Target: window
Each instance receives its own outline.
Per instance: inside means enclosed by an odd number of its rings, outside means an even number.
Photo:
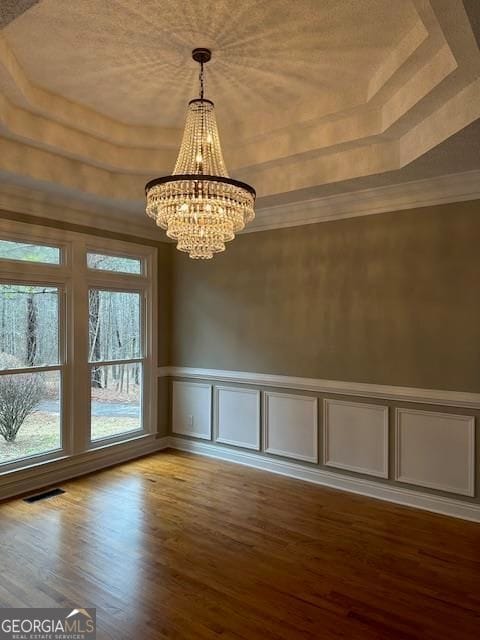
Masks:
[[[125,360],[141,357],[142,346],[141,341],[141,298],[138,292],[102,290],[93,288],[89,293],[89,360],[93,362],[117,360]]]
[[[17,284],[0,284],[0,369],[14,369],[59,364],[59,337],[58,333],[59,319],[59,289],[54,287]]]
[[[93,269],[123,273],[140,274],[142,273],[142,260],[138,258],[135,258],[94,253],[89,252],[87,255],[87,264],[88,268]]]
[[[12,283],[0,285],[0,464],[47,453],[62,448],[61,408],[60,404],[62,368],[59,355],[59,289],[55,287]]]
[[[18,242],[7,240],[0,240],[0,259],[23,261],[53,264],[60,264],[61,260],[61,252],[60,248],[38,244],[31,244],[23,242]]]
[[[121,363],[116,365],[96,366],[91,368],[91,437],[93,441],[115,436],[142,429],[142,363]]]
[[[156,381],[153,373],[155,348],[155,296],[156,252],[154,248],[130,243],[100,239],[79,233],[36,227],[22,223],[0,220],[0,473],[14,471],[37,463],[58,460],[58,465],[69,456],[115,445],[129,446],[128,440],[153,437],[156,399]]]
[[[103,290],[91,288],[89,292],[89,357],[91,376],[91,438],[95,440],[142,428],[141,406],[143,361],[141,296],[139,292]],[[113,363],[103,367],[101,363]]]
[[[5,374],[0,375],[0,464],[40,455],[61,449],[61,384],[59,372],[50,371],[38,373],[34,372],[29,373]]]

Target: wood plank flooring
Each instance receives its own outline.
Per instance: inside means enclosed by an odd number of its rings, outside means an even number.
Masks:
[[[480,525],[423,512],[333,490],[228,463],[177,452],[164,452],[62,485],[67,493],[47,501],[31,504],[16,500],[0,504],[0,607],[58,606],[97,607],[98,640],[217,639],[325,640],[345,638],[352,640],[470,640],[480,637]]]

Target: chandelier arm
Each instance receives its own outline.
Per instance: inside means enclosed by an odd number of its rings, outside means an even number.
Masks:
[[[206,98],[195,98],[191,100],[190,100],[188,104],[189,106],[194,104],[197,103],[206,103],[212,106],[214,106],[214,103],[210,100]]]
[[[170,182],[188,181],[205,182],[218,182],[232,185],[248,191],[255,199],[256,195],[256,190],[251,186],[241,181],[229,177],[194,174],[175,174],[173,175],[165,176],[153,179],[146,184],[145,189],[146,195],[153,186]]]

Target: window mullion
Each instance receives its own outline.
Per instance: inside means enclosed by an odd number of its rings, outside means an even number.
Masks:
[[[12,369],[0,369],[0,376],[7,375],[38,373],[53,371],[63,371],[63,366],[60,362],[59,364],[42,366],[36,366],[20,368]]]
[[[132,358],[118,359],[108,360],[90,361],[89,364],[90,370],[92,367],[107,366],[111,366],[123,364],[130,364],[141,363],[145,360],[143,356],[142,357]]]
[[[69,339],[68,344],[70,359],[70,366],[72,377],[72,390],[70,396],[71,435],[72,453],[80,453],[88,449],[90,426],[90,413],[89,409],[90,401],[88,354],[88,286],[86,277],[85,256],[85,242],[79,239],[73,243],[72,260],[72,292]]]

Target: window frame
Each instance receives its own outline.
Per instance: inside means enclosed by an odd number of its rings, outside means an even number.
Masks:
[[[34,279],[25,273],[9,273],[3,270],[0,264],[0,284],[12,284],[53,287],[58,288],[58,364],[0,370],[0,375],[14,375],[24,373],[38,373],[48,371],[59,371],[60,396],[59,400],[60,412],[60,447],[52,450],[26,457],[13,460],[9,462],[0,463],[0,475],[9,471],[27,468],[38,464],[63,458],[67,455],[71,447],[71,426],[69,416],[69,394],[64,392],[68,387],[70,379],[70,372],[67,366],[67,338],[66,333],[67,301],[67,283],[58,278],[58,272],[56,278],[46,273]],[[40,263],[27,263],[32,267],[37,267]],[[60,265],[46,265],[42,262],[42,266],[57,267]]]
[[[107,286],[92,286],[89,281],[88,292],[92,289],[103,291],[107,291],[125,293],[134,293],[139,295],[140,303],[140,356],[136,358],[111,360],[107,361],[91,361],[88,358],[90,397],[91,403],[91,372],[93,367],[111,366],[121,364],[131,364],[138,362],[142,364],[142,388],[140,410],[141,428],[123,433],[96,439],[92,439],[91,424],[91,408],[88,422],[89,432],[89,444],[90,448],[96,448],[99,444],[104,445],[110,442],[122,441],[126,435],[142,435],[146,433],[145,416],[146,407],[145,380],[147,345],[146,315],[148,307],[148,302],[145,292],[145,287],[137,285],[135,289],[131,287],[125,288],[124,283],[118,283],[118,287],[111,283]],[[101,273],[112,273],[115,275],[126,275],[138,278],[137,274],[127,274],[115,272],[102,272]],[[98,270],[88,270],[96,272]]]
[[[31,268],[33,266],[41,268],[47,268],[48,271],[53,270],[57,272],[71,266],[71,244],[66,237],[56,233],[58,229],[44,229],[35,225],[29,225],[25,223],[4,220],[0,220],[0,239],[6,241],[45,246],[49,247],[58,248],[60,252],[60,260],[58,264],[54,263],[38,262],[0,257],[0,268],[3,272],[3,265],[9,265],[14,269],[18,269],[24,265]],[[28,227],[32,227],[31,233]]]
[[[14,243],[47,247],[54,249],[58,249],[59,253],[59,263],[51,262],[44,262],[40,260],[39,261],[27,260],[19,258],[7,258],[0,255],[0,262],[20,264],[26,263],[30,265],[44,265],[54,267],[58,267],[64,265],[64,246],[57,244],[37,241],[33,242],[29,242],[23,237],[14,237],[13,235],[9,237],[4,237],[3,234],[0,240]]]
[[[156,370],[157,348],[157,248],[152,245],[107,238],[74,231],[66,231],[55,228],[4,219],[0,221],[0,239],[58,247],[61,252],[61,264],[0,259],[0,282],[59,287],[59,365],[54,365],[53,370],[61,369],[60,409],[61,413],[61,449],[0,464],[0,478],[10,472],[27,470],[40,464],[71,458],[95,450],[129,442],[133,443],[157,432],[157,391]],[[142,397],[142,429],[92,441],[90,437],[90,384],[88,354],[88,291],[90,287],[143,292],[141,298],[143,362]],[[87,251],[142,259],[142,274],[124,273],[87,268]],[[27,371],[43,369],[39,367]]]
[[[89,273],[90,272],[106,274],[125,275],[138,279],[148,279],[149,275],[147,272],[148,262],[143,255],[129,251],[127,252],[126,250],[114,252],[110,249],[92,248],[90,244],[86,247],[85,257],[86,267]],[[103,255],[115,258],[115,257],[136,260],[140,260],[140,273],[123,272],[106,269],[101,269],[90,267],[88,265],[88,254],[93,254]]]

